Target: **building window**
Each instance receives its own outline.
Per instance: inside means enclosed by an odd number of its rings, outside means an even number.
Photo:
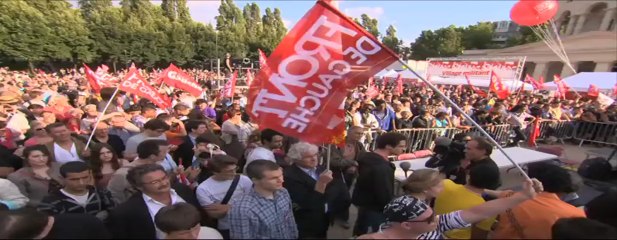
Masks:
[[[497,22],[497,26],[495,30],[495,32],[508,32],[510,24],[510,22],[508,21],[499,21],[501,22]]]

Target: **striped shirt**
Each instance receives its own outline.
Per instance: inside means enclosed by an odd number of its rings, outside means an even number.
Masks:
[[[251,187],[251,191],[233,200],[231,204],[232,206],[228,216],[230,227],[230,239],[298,239],[298,232],[292,210],[292,203],[288,192],[284,188],[274,193],[274,199],[268,199],[260,195]]]
[[[460,214],[461,210],[445,214],[439,215],[437,217],[439,222],[438,223],[437,228],[433,231],[421,234],[417,239],[445,239],[443,233],[451,230],[458,229],[466,228],[471,226],[471,224],[464,221]],[[382,232],[382,230],[387,228],[386,224],[379,229],[379,232]]]

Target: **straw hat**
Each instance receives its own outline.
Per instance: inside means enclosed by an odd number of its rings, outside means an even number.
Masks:
[[[11,91],[2,91],[4,92],[0,92],[0,105],[9,104],[15,104],[20,102],[20,100],[19,95],[16,94]]]

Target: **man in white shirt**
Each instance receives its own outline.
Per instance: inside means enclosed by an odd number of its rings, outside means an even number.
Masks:
[[[284,135],[274,130],[270,129],[264,129],[260,135],[262,146],[257,147],[248,154],[244,169],[244,172],[246,172],[246,168],[252,161],[257,160],[268,160],[273,162],[277,162],[276,161],[274,154],[272,150],[281,148],[282,146]]]
[[[50,161],[55,161],[59,163],[65,163],[75,161],[84,161],[90,154],[89,149],[85,149],[85,144],[81,141],[72,138],[71,133],[68,129],[64,123],[54,123],[46,126],[46,130],[53,140],[53,142],[46,144],[46,146],[50,152]]]
[[[253,183],[247,176],[236,174],[237,168],[237,159],[226,155],[215,155],[208,162],[208,168],[212,171],[213,175],[199,185],[196,191],[198,201],[210,217],[218,219],[218,224],[217,228],[226,239],[229,239],[229,226],[227,214],[231,206],[229,203],[243,194],[247,193],[251,190]]]

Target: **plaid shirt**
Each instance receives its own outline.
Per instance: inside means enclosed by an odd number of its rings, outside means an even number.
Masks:
[[[288,191],[284,189],[275,192],[273,199],[268,199],[261,196],[252,187],[251,191],[238,198],[231,203],[232,207],[228,215],[230,226],[230,239],[298,239],[298,232],[292,210],[292,204]]]

